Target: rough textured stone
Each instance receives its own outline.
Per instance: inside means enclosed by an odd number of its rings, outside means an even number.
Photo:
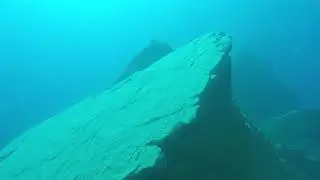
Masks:
[[[58,180],[62,179],[79,180],[85,179],[100,180],[118,180],[122,179],[135,180],[193,180],[197,179],[234,180],[284,180],[288,179],[286,172],[273,149],[256,130],[247,123],[245,118],[233,104],[231,93],[231,60],[229,53],[231,46],[231,38],[223,33],[208,33],[171,53],[144,70],[135,73],[100,95],[95,97],[90,97],[60,114],[31,129],[18,138],[0,152],[0,179],[11,180],[29,180],[33,179]]]

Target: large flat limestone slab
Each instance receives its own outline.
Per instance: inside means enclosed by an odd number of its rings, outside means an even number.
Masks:
[[[199,108],[199,96],[204,90],[208,82],[216,76],[212,72],[229,51],[231,47],[231,38],[223,34],[208,33],[173,52],[143,71],[138,72],[96,97],[90,97],[39,125],[29,130],[2,150],[0,154],[0,180],[31,180],[42,179],[49,180],[58,179],[69,180],[92,179],[116,180],[123,179],[146,168],[154,166],[156,162],[162,155],[162,149],[153,143],[160,141],[171,134],[181,123],[188,124],[194,119]]]

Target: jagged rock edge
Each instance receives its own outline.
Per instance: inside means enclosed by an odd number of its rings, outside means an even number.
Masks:
[[[142,178],[144,180],[149,178],[144,178],[149,175],[149,171],[155,171],[160,170],[160,172],[162,168],[166,168],[167,162],[166,158],[164,154],[166,143],[168,140],[180,133],[184,129],[194,125],[194,123],[196,123],[198,116],[197,116],[191,120],[190,123],[180,123],[176,125],[176,126],[169,135],[160,140],[155,140],[148,143],[147,146],[156,146],[160,148],[161,150],[161,155],[156,161],[153,167],[143,168],[145,169],[139,169],[139,167],[137,167],[130,173],[123,179],[125,180],[137,180]],[[231,60],[230,53],[232,48],[231,44],[228,50],[222,50],[224,53],[218,65],[214,67],[211,71],[210,75],[210,80],[208,80],[207,84],[202,93],[201,92],[198,96],[199,99],[198,104],[199,105],[203,98],[202,96],[208,92],[208,88],[210,88],[210,84],[215,80],[211,76],[219,76],[221,72],[225,69],[223,68],[228,68],[228,72],[223,74],[223,75],[227,75],[230,81],[229,85],[231,86]],[[230,99],[231,97],[231,87],[229,87],[230,92],[226,92],[230,94]],[[202,107],[200,106],[198,110],[197,111]],[[225,67],[226,65],[230,67]],[[146,173],[146,175],[143,174]]]

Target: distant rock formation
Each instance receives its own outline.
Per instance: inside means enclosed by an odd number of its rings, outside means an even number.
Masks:
[[[36,179],[55,180],[62,179],[79,180],[83,179],[98,180],[196,180],[200,179],[205,180],[290,180],[288,171],[280,161],[275,151],[269,144],[247,121],[232,101],[231,86],[231,58],[229,54],[231,47],[231,38],[223,33],[208,33],[181,47],[145,69],[135,73],[98,96],[87,99],[58,115],[31,129],[14,141],[0,152],[0,180],[31,180]]]
[[[304,109],[306,110],[293,111],[286,114],[265,122],[262,126],[262,130],[269,140],[273,143],[277,145],[280,155],[287,160],[287,162],[304,171],[306,175],[309,179],[316,180],[320,179],[320,110],[314,109]]]
[[[320,176],[320,161],[319,157],[315,156],[304,150],[300,149],[295,149],[291,147],[281,146],[283,147],[278,148],[278,153],[279,155],[283,160],[285,162],[286,166],[290,167],[292,170],[296,169],[295,173],[296,172],[299,172],[300,177],[303,177],[300,179],[307,180],[319,180]]]
[[[303,148],[304,145],[310,147],[311,143],[318,143],[320,149],[320,110],[314,109],[304,109],[302,110],[293,111],[272,119],[264,124],[263,128],[265,129],[271,140],[275,141],[278,143],[285,143],[292,146]],[[320,150],[319,153],[320,156]]]
[[[130,76],[135,72],[143,70],[173,51],[173,50],[169,45],[155,40],[151,40],[148,46],[144,49],[135,57],[133,59],[127,66],[124,71],[119,77],[116,81],[115,83],[117,83]]]
[[[271,68],[270,64],[262,57],[249,52],[240,51],[235,54],[233,66],[233,83],[235,98],[243,111],[247,114],[249,118],[254,120],[257,122],[263,121],[286,113],[290,111],[300,109],[301,103],[294,91],[288,87],[288,85],[283,82]]]

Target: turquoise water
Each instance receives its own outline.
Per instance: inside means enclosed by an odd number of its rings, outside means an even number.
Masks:
[[[83,0],[79,1],[69,0],[17,0],[7,1],[0,1],[0,148],[27,129],[86,97],[100,92],[109,87],[132,58],[153,39],[168,43],[175,48],[203,33],[210,31],[224,31],[231,35],[234,41],[233,53],[237,54],[243,50],[264,58],[277,76],[285,84],[297,95],[302,107],[320,108],[320,84],[317,80],[320,75],[319,49],[320,31],[320,4],[315,0],[287,0],[283,1],[269,0],[219,0],[215,1],[203,0],[194,1],[184,0],[168,1],[125,0],[121,1]]]

